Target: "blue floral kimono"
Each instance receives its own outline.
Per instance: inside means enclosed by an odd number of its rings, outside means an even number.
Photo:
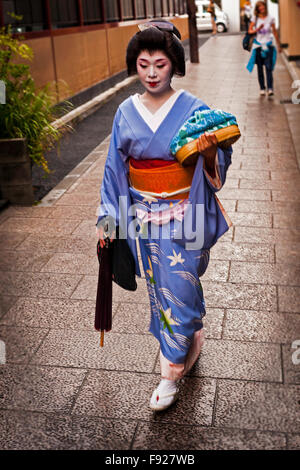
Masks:
[[[231,223],[215,194],[224,184],[227,170],[231,162],[232,148],[225,151],[218,148],[218,156],[216,164],[216,178],[212,178],[205,169],[203,158],[200,154],[196,165],[188,200],[170,200],[148,197],[131,187],[128,176],[129,168],[129,157],[136,159],[160,159],[174,161],[174,157],[170,151],[171,140],[182,125],[196,110],[209,109],[202,101],[185,91],[179,95],[172,108],[154,133],[144,121],[134,105],[131,97],[125,100],[119,107],[115,116],[101,190],[101,203],[98,222],[108,215],[112,216],[123,231],[127,233],[127,240],[136,262],[136,275],[141,276],[137,254],[136,237],[138,237],[151,306],[151,317],[150,330],[160,343],[161,352],[166,359],[175,365],[184,363],[192,343],[194,333],[203,328],[202,319],[205,314],[205,306],[202,288],[199,278],[206,270],[209,259],[209,251],[221,235],[227,231]]]

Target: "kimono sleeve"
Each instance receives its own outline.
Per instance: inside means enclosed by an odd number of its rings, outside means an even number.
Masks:
[[[101,187],[101,202],[99,208],[97,226],[106,217],[111,217],[116,225],[120,225],[120,197],[123,196],[127,206],[130,200],[128,183],[127,168],[125,162],[127,157],[122,153],[121,136],[119,126],[120,113],[118,109],[114,119],[110,143],[104,170],[104,174]]]
[[[232,148],[231,146],[227,149],[222,149],[218,146],[215,162],[215,177],[212,177],[209,173],[205,168],[205,164],[203,164],[203,171],[207,182],[210,188],[214,193],[220,190],[224,184],[226,180],[226,176],[228,168],[231,163]]]
[[[220,190],[224,184],[226,180],[226,176],[228,168],[231,163],[232,148],[231,146],[227,149],[221,149],[219,146],[217,149],[217,153],[215,161],[215,177],[212,177],[209,173],[205,168],[205,164],[203,164],[203,172],[207,183],[210,188],[214,193]],[[211,109],[205,104],[199,107],[199,111]]]

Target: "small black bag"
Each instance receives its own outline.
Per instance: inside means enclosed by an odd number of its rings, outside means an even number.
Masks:
[[[250,34],[247,32],[244,37],[243,39],[242,46],[243,44],[243,49],[249,51],[250,53],[252,46],[253,42],[256,35],[256,33],[252,34]]]
[[[248,33],[248,31],[247,31],[243,39],[242,45],[244,50],[251,51],[253,42],[256,36],[256,33],[251,33],[253,34]],[[257,23],[257,17],[256,20],[255,27]]]
[[[116,238],[111,242],[109,242],[111,246],[110,247],[112,252],[111,257],[113,281],[121,287],[125,289],[130,291],[134,291],[137,289],[137,285],[135,277],[135,261],[126,239],[119,238],[119,227],[117,227],[116,232]],[[97,252],[99,263],[101,258],[101,250],[100,241],[98,241],[97,246]]]

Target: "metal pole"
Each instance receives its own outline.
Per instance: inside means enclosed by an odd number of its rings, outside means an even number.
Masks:
[[[118,10],[119,17],[119,21],[122,22],[123,20],[123,10],[121,2],[121,0],[117,0]]]
[[[2,0],[0,0],[0,27],[3,27],[4,25],[4,14]]]
[[[102,17],[102,23],[106,23],[106,9],[104,4],[104,0],[100,0],[101,15]]]
[[[196,13],[197,9],[194,0],[187,0],[188,23],[189,25],[189,37],[190,53],[190,57],[191,63],[199,63],[198,37],[198,34],[196,20]]]
[[[79,21],[79,25],[82,26],[83,26],[84,22],[83,13],[83,9],[82,5],[81,0],[78,0],[77,5],[78,5]]]
[[[136,21],[137,17],[137,12],[136,14],[137,10],[136,5],[136,0],[132,0],[132,4],[133,16]]]

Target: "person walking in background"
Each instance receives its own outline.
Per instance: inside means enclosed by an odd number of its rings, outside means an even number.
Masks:
[[[248,31],[250,22],[252,15],[252,5],[250,0],[246,0],[243,9],[244,15],[244,19],[245,27],[246,31]]]
[[[211,34],[216,35],[217,31],[216,23],[216,19],[215,8],[213,0],[210,0],[210,3],[207,8],[207,12],[210,13],[211,17],[212,28],[213,32],[213,33]]]
[[[278,52],[282,52],[280,45],[279,37],[275,27],[275,19],[271,16],[268,13],[267,5],[265,1],[258,1],[255,6],[254,13],[249,28],[249,34],[256,34],[256,37],[253,42],[250,59],[247,66],[248,71],[252,72],[255,64],[257,65],[258,79],[260,90],[260,95],[262,96],[266,95],[264,68],[265,66],[267,80],[268,96],[272,96],[274,94],[273,87],[273,71],[275,66],[277,53],[276,49],[274,45],[273,37],[275,37],[278,49]]]

